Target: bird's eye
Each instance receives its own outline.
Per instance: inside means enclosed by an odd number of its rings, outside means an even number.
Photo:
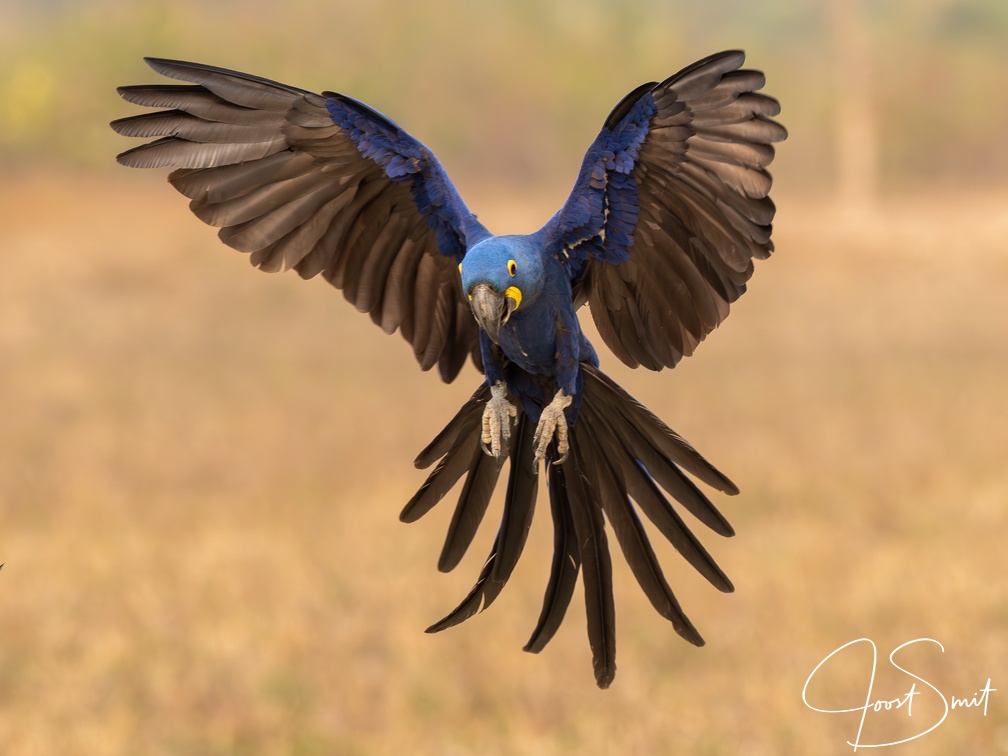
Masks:
[[[507,266],[508,272],[511,277],[515,277],[517,268],[516,263],[513,259],[508,261]]]

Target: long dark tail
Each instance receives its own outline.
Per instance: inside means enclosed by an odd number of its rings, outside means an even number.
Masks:
[[[579,572],[583,575],[589,636],[597,685],[607,688],[615,676],[615,615],[610,558],[604,520],[608,520],[631,569],[655,609],[671,622],[677,633],[694,645],[703,645],[702,638],[682,610],[664,575],[636,510],[643,512],[659,531],[702,575],[721,591],[733,591],[731,583],[670,504],[662,489],[719,535],[733,536],[732,527],[684,472],[727,494],[737,494],[739,489],[671,429],[599,370],[583,363],[584,386],[578,420],[570,432],[570,453],[562,465],[546,464],[554,533],[554,554],[540,618],[524,650],[534,652],[542,650],[560,626],[575,589]],[[438,565],[443,572],[454,569],[468,548],[485,513],[503,464],[485,454],[480,445],[482,412],[491,392],[483,385],[418,457],[415,464],[423,469],[441,460],[401,513],[402,521],[415,522],[466,476]],[[490,605],[498,597],[521,555],[534,512],[538,478],[532,463],[534,423],[520,409],[509,449],[509,477],[501,524],[489,556],[472,590],[454,610],[427,630],[434,632],[456,625]]]

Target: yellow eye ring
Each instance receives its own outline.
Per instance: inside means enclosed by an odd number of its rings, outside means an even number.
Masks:
[[[508,272],[511,277],[515,277],[517,268],[516,263],[513,259],[508,261],[507,266]]]

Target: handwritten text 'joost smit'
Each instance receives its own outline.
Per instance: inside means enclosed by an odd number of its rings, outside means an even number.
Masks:
[[[902,650],[915,644],[925,643],[934,644],[944,653],[943,645],[932,638],[920,638],[905,642],[893,650],[889,656],[889,662],[897,670],[913,680],[904,694],[893,698],[873,698],[878,655],[876,644],[869,638],[859,638],[841,646],[822,659],[809,675],[802,692],[802,699],[806,706],[814,711],[826,714],[841,714],[860,713],[860,719],[854,739],[846,742],[856,751],[860,748],[877,748],[898,745],[921,737],[933,731],[943,723],[951,711],[958,709],[980,709],[986,717],[991,694],[998,689],[991,687],[991,678],[987,679],[986,684],[971,695],[962,698],[951,695],[951,700],[935,685],[897,663],[896,656]],[[814,678],[831,661],[846,649],[865,642],[871,646],[873,657],[864,703],[846,708],[826,708],[809,699],[808,690]],[[945,710],[940,717],[932,721],[922,722],[920,731],[902,739],[890,742],[869,743],[861,741],[866,718],[870,712],[880,714],[888,712],[891,717],[895,712],[912,718],[914,698],[922,694],[927,688],[941,699]]]

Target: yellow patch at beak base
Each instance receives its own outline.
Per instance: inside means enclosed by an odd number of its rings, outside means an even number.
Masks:
[[[514,309],[518,309],[521,303],[522,299],[522,295],[521,290],[514,286],[506,288],[505,297],[510,297],[515,301],[515,305]]]

